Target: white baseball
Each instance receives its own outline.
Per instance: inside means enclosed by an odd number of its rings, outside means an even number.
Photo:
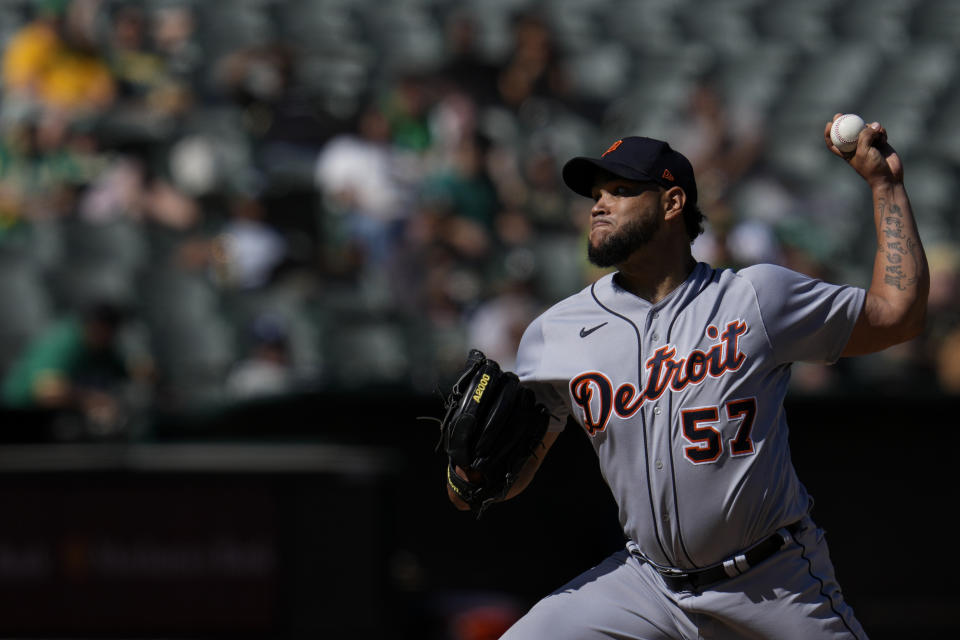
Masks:
[[[831,141],[841,152],[846,153],[856,150],[858,135],[865,126],[865,122],[860,116],[853,114],[845,114],[838,117],[834,122],[830,131]]]

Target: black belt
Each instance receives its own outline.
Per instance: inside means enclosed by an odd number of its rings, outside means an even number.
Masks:
[[[741,574],[772,556],[784,546],[789,539],[789,534],[796,534],[802,527],[802,520],[782,528],[767,538],[742,553],[732,557],[719,564],[706,568],[697,570],[683,571],[660,567],[650,563],[662,577],[667,587],[674,591],[698,591],[708,586]]]

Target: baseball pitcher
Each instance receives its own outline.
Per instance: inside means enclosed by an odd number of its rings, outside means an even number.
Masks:
[[[926,260],[903,181],[903,165],[876,121],[860,131],[855,149],[844,154],[830,139],[831,120],[824,129],[825,145],[863,178],[871,190],[878,246],[869,289],[826,283],[777,266],[762,264],[734,271],[694,261],[690,243],[703,231],[695,178],[689,161],[663,141],[633,136],[614,142],[599,158],[575,157],[563,167],[563,180],[575,192],[592,199],[588,259],[602,267],[617,267],[615,271],[549,309],[528,326],[519,347],[516,376],[474,351],[448,399],[442,442],[450,461],[446,476],[448,495],[457,507],[478,512],[525,489],[570,415],[587,432],[617,506],[627,546],[540,601],[504,635],[508,640],[622,638],[649,640],[867,638],[838,586],[823,533],[810,517],[811,499],[792,467],[783,403],[793,362],[831,363],[843,357],[874,352],[917,336],[924,324],[929,277]]]

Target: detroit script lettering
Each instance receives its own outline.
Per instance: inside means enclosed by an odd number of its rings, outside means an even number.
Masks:
[[[646,387],[641,391],[632,383],[624,383],[615,389],[608,376],[599,371],[588,371],[577,375],[570,381],[570,389],[573,400],[583,411],[585,429],[591,436],[605,429],[613,411],[622,418],[628,418],[637,412],[644,402],[657,400],[669,388],[675,391],[681,391],[689,385],[697,385],[708,377],[717,378],[741,367],[746,357],[739,349],[739,339],[748,329],[746,323],[738,320],[727,324],[722,335],[715,326],[709,326],[705,331],[707,338],[720,341],[707,351],[693,350],[685,357],[676,359],[676,348],[669,344],[657,349],[644,365],[648,373]]]

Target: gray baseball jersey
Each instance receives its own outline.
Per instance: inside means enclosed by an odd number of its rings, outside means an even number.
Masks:
[[[839,358],[866,298],[863,288],[828,284],[777,266],[761,264],[734,272],[699,263],[684,283],[654,305],[620,288],[612,274],[553,306],[528,327],[519,347],[517,367],[521,380],[532,386],[556,418],[550,429],[560,430],[570,413],[586,431],[599,458],[601,471],[615,498],[624,532],[651,562],[670,567],[692,569],[717,563],[800,518],[808,512],[809,499],[792,466],[783,400],[787,391],[791,362],[832,362]]]

